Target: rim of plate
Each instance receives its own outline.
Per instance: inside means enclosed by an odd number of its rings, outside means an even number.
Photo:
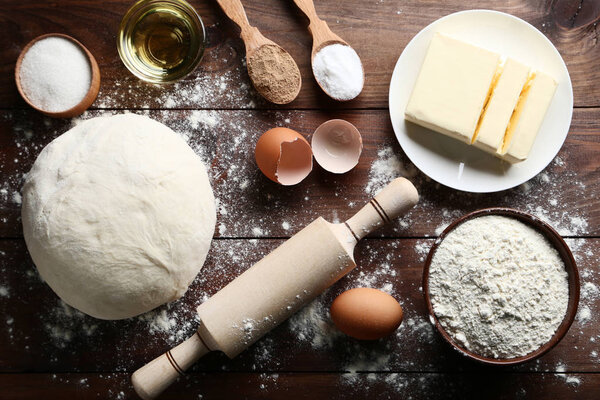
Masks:
[[[403,49],[396,62],[390,81],[388,93],[388,110],[391,123],[396,139],[411,162],[424,174],[436,182],[453,189],[465,192],[476,193],[493,193],[511,189],[524,183],[536,176],[548,166],[553,161],[564,144],[569,133],[572,120],[573,110],[573,87],[569,72],[565,62],[560,53],[549,39],[533,25],[526,21],[513,15],[500,11],[485,9],[473,9],[471,10],[465,10],[446,15],[432,22],[420,30],[407,44]],[[401,129],[395,125],[405,120],[395,121],[393,117],[392,108],[393,103],[392,96],[392,91],[393,83],[400,79],[399,75],[398,64],[405,52],[409,47],[413,46],[415,41],[428,32],[434,26],[448,19],[465,14],[495,14],[522,24],[547,43],[558,58],[565,73],[568,78],[564,84],[568,86],[570,109],[567,128],[562,144],[556,148],[546,164],[541,163],[533,168],[521,179],[516,183],[506,186],[501,186],[492,190],[486,189],[482,190],[468,189],[459,186],[448,182],[442,182],[437,175],[428,170],[426,171],[419,162],[415,160],[413,155],[406,151],[403,145],[398,132]]]

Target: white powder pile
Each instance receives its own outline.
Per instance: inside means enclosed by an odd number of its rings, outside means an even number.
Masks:
[[[90,64],[86,55],[78,45],[67,39],[59,37],[48,37],[37,42],[27,51],[23,58],[20,70],[20,79],[22,88],[27,98],[38,108],[52,112],[59,112],[67,110],[77,105],[86,95],[90,87],[92,74]]]
[[[89,317],[60,300],[58,305],[51,310],[47,317],[43,320],[44,324],[44,329],[56,347],[63,349],[68,347],[68,345],[76,336],[94,337],[98,327],[98,321]]]
[[[99,108],[122,108],[124,104],[129,104],[133,103],[143,109],[154,108],[196,108],[200,109],[217,108],[222,109],[235,108],[244,109],[253,108],[267,102],[255,90],[249,80],[246,68],[241,62],[233,68],[231,64],[233,55],[229,55],[227,58],[217,59],[210,57],[209,63],[223,65],[218,71],[208,71],[196,76],[190,76],[184,81],[176,82],[169,86],[169,91],[160,85],[150,85],[136,78],[132,75],[116,82],[106,91],[101,90],[95,105]]]
[[[569,296],[567,271],[555,248],[537,231],[515,219],[499,216],[483,216],[463,223],[446,237],[437,249],[430,266],[429,289],[434,312],[447,332],[466,348],[480,355],[497,358],[511,358],[528,354],[548,342],[562,321],[566,311]]]
[[[378,149],[377,158],[372,164],[369,173],[369,179],[365,188],[365,192],[372,196],[376,194],[395,178],[402,177],[412,178],[416,175],[416,171],[413,166],[406,168],[394,151],[394,150],[390,145],[379,150]]]
[[[309,341],[311,345],[314,349],[332,348],[335,342],[344,336],[340,331],[336,329],[331,320],[326,300],[326,292],[318,297],[295,314],[288,320],[289,330],[295,334],[296,338],[300,341]]]
[[[316,79],[323,89],[333,98],[339,100],[350,100],[359,95],[362,90],[364,82],[363,70],[361,61],[357,53],[351,47],[340,44],[333,44],[325,47],[318,51],[313,60],[312,65],[313,72]]]

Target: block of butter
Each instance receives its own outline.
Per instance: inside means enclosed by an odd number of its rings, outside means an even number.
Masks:
[[[529,77],[530,71],[529,67],[513,59],[508,58],[505,63],[487,104],[483,112],[478,126],[472,141],[475,146],[493,154],[502,146],[506,130],[521,93]]]
[[[509,57],[502,65],[500,55],[446,36],[436,32],[430,44],[405,111],[405,119],[472,145],[512,163],[520,162],[527,158],[553,98],[557,85],[555,79],[540,71],[532,72],[530,67]]]
[[[436,33],[431,42],[405,111],[405,116],[407,120],[470,144],[500,62],[500,55],[440,34]]]
[[[529,154],[541,125],[554,95],[557,85],[556,81],[548,75],[542,72],[536,72],[527,84],[523,90],[520,98],[511,118],[507,128],[502,147],[498,150],[498,154],[503,158],[512,163],[519,162],[525,160]]]

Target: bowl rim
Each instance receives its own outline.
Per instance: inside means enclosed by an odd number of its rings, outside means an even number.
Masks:
[[[208,42],[206,28],[202,19],[195,7],[185,0],[139,0],[132,4],[121,19],[116,37],[117,50],[120,60],[127,70],[140,80],[153,84],[157,84],[161,85],[174,83],[183,79],[195,71],[200,64],[204,56]],[[150,75],[139,69],[135,65],[131,60],[132,57],[127,49],[126,39],[127,33],[133,29],[131,25],[134,18],[145,12],[155,4],[167,3],[175,6],[186,13],[197,25],[202,35],[199,45],[199,49],[192,62],[187,69],[182,70],[167,79],[163,79]]]
[[[58,118],[66,118],[78,116],[90,107],[96,99],[99,93],[101,78],[99,68],[96,60],[92,53],[79,41],[73,37],[63,33],[47,33],[34,38],[29,42],[25,46],[21,51],[17,59],[15,66],[15,82],[19,93],[25,102],[34,109],[48,116]],[[85,54],[90,64],[91,74],[90,86],[87,93],[78,104],[66,110],[54,112],[45,110],[33,104],[27,96],[22,88],[20,74],[22,61],[25,55],[33,45],[39,41],[51,37],[59,37],[70,41],[79,47]]]
[[[572,253],[567,244],[558,232],[548,224],[532,214],[511,208],[499,207],[494,207],[477,210],[466,214],[450,223],[435,241],[427,256],[423,270],[422,285],[424,297],[430,321],[448,344],[464,356],[484,364],[497,365],[512,365],[521,364],[537,358],[545,354],[557,345],[564,337],[575,319],[579,302],[580,292],[580,279],[578,269]],[[488,215],[495,215],[513,218],[530,226],[543,235],[558,252],[564,264],[568,274],[569,290],[569,297],[566,311],[562,321],[550,340],[534,351],[523,356],[501,359],[483,356],[466,349],[456,342],[444,329],[434,313],[429,293],[429,271],[432,259],[439,246],[446,236],[465,221]]]

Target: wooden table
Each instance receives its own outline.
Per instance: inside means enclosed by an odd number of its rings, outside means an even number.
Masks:
[[[316,86],[310,71],[311,40],[306,21],[290,0],[244,0],[250,21],[295,56],[302,74],[303,86],[297,101],[280,108],[261,100],[252,89],[243,65],[244,49],[236,29],[212,1],[192,1],[206,23],[209,46],[199,69],[179,84],[161,87],[144,84],[132,76],[119,61],[115,43],[119,21],[132,2],[77,0],[36,1],[4,0],[0,6],[0,315],[0,399],[123,399],[136,397],[129,383],[129,373],[194,332],[194,307],[318,215],[341,221],[359,208],[383,181],[402,174],[409,176],[421,193],[422,201],[407,217],[357,246],[357,268],[291,322],[285,323],[236,359],[213,353],[194,366],[190,373],[165,393],[163,399],[198,399],[403,398],[422,399],[455,397],[600,399],[600,202],[600,56],[599,31],[600,2],[571,0],[539,1],[317,1],[316,8],[335,32],[352,44],[362,57],[366,73],[366,88],[357,100],[342,104],[330,101]],[[22,239],[19,193],[23,179],[42,147],[69,128],[75,121],[49,119],[27,107],[17,94],[13,79],[14,63],[22,47],[36,35],[62,31],[82,41],[97,58],[102,74],[101,93],[86,117],[130,111],[154,117],[185,135],[208,165],[219,207],[215,239],[205,266],[184,298],[144,317],[108,322],[85,316],[64,305],[38,277]],[[394,64],[408,41],[422,28],[443,15],[470,8],[490,8],[512,13],[537,27],[555,44],[568,66],[574,88],[575,108],[569,136],[557,157],[541,174],[522,186],[498,194],[480,195],[461,193],[436,184],[414,168],[395,141],[387,112],[388,86]],[[420,286],[423,259],[434,239],[448,222],[470,211],[489,206],[507,206],[531,212],[551,222],[567,239],[579,264],[584,289],[578,317],[561,344],[539,360],[516,367],[494,368],[473,363],[448,348],[428,323]],[[306,181],[286,189],[267,180],[254,165],[253,148],[258,135],[279,124],[308,134],[329,118],[346,118],[361,130],[365,147],[359,166],[343,176],[330,175],[317,167]],[[386,287],[403,305],[406,319],[396,335],[371,344],[355,341],[336,332],[325,313],[333,297],[353,286]]]

